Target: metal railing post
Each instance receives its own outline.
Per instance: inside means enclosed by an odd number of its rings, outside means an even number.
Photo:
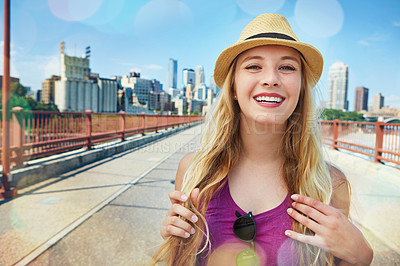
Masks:
[[[121,119],[120,122],[121,132],[121,136],[120,140],[123,141],[125,140],[125,136],[126,124],[126,115],[125,111],[121,111],[120,115]]]
[[[191,126],[191,116],[189,112],[188,119],[188,128],[192,127]]]
[[[158,133],[159,117],[159,116],[160,115],[156,114],[156,120],[155,133]]]
[[[144,117],[145,113],[143,112],[142,111],[141,118],[141,124],[142,134],[144,137],[145,133],[145,115]]]
[[[334,138],[333,145],[333,149],[338,150],[337,146],[338,132],[338,127],[339,119],[334,119],[333,122],[333,140]]]
[[[10,122],[10,109],[9,111],[10,103],[10,0],[4,0],[4,45],[3,52],[4,50],[3,63],[2,98],[2,128],[3,132],[2,139],[2,165],[3,167],[2,172],[0,192],[0,198],[13,198],[17,196],[17,190],[13,187],[11,187],[10,180]]]
[[[376,135],[375,148],[374,161],[377,162],[381,162],[381,160],[380,158],[382,155],[381,149],[383,148],[383,144],[384,128],[384,122],[380,121],[376,122]]]
[[[86,134],[86,147],[89,151],[92,147],[92,139],[91,141],[92,135],[92,111],[90,110],[86,110],[85,114],[85,118]]]
[[[23,157],[24,151],[23,147],[24,143],[24,132],[25,134],[24,125],[25,127],[24,111],[22,107],[15,107],[13,108],[12,109],[12,129],[14,136],[15,140],[16,152],[16,158],[15,163],[17,167],[22,167],[23,165]]]

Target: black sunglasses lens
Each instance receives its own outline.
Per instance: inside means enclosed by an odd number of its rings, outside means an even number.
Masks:
[[[235,235],[240,239],[244,241],[250,241],[254,239],[256,232],[256,228],[255,224],[254,219],[253,219],[247,215],[246,215],[239,218],[234,222],[233,229]]]

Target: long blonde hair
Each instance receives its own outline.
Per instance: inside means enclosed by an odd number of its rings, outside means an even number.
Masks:
[[[211,198],[214,194],[226,181],[226,177],[231,167],[237,163],[240,153],[240,109],[237,101],[233,101],[234,80],[237,57],[233,62],[224,83],[217,101],[206,115],[204,131],[200,143],[200,148],[193,158],[184,176],[181,191],[187,195],[197,186],[200,190],[198,206],[194,206],[190,200],[183,205],[199,215],[200,219],[196,224],[189,223],[197,229],[195,234],[186,239],[174,236],[170,236],[156,252],[149,264],[154,264],[163,260],[169,265],[195,265],[197,255],[203,251],[210,244],[207,223],[204,217]],[[282,139],[282,143],[284,158],[282,169],[285,181],[291,194],[296,193],[308,196],[325,203],[329,203],[332,195],[332,184],[326,164],[323,159],[320,137],[316,126],[312,90],[316,82],[311,70],[301,56],[302,66],[302,83],[299,101],[293,113],[287,121],[287,129]],[[333,256],[317,248],[310,245],[298,243],[299,263],[319,265],[333,265]],[[311,230],[294,220],[293,229],[299,233],[312,234]]]

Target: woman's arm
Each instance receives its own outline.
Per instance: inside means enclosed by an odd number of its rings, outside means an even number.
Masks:
[[[182,203],[187,202],[188,196],[182,193],[180,190],[182,186],[183,178],[186,171],[194,154],[195,153],[189,153],[182,158],[179,164],[175,180],[175,190],[169,193],[169,197],[172,204],[166,215],[166,218],[164,219],[160,233],[164,240],[170,236],[176,236],[186,238],[195,233],[195,229],[187,222],[181,219],[180,216],[185,218],[195,223],[199,220],[193,212],[186,208],[182,206]],[[199,190],[195,188],[190,195],[192,202],[196,203]]]
[[[333,193],[330,206],[312,198],[300,195],[291,195],[294,201],[293,208],[287,209],[290,216],[314,232],[316,235],[305,235],[289,230],[286,232],[288,236],[296,240],[322,248],[341,260],[340,265],[368,265],[372,262],[373,252],[371,248],[361,233],[348,219],[350,203],[350,192],[347,179],[342,172],[332,166],[329,166],[333,187]],[[306,214],[308,217],[301,214]]]

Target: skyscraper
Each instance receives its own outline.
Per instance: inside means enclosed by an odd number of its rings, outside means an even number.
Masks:
[[[171,58],[170,57],[169,62],[167,77],[167,83],[166,81],[167,87],[167,91],[172,88],[173,89],[177,89],[177,74],[178,64],[177,60]]]
[[[364,87],[357,87],[355,91],[355,101],[354,110],[359,112],[359,111],[363,110],[368,111],[368,95],[369,89]]]
[[[342,62],[336,62],[329,68],[328,85],[327,108],[336,109],[348,110],[348,102],[347,98],[348,86],[348,66]]]
[[[188,84],[195,84],[195,71],[193,69],[189,69],[185,68],[184,70],[183,68],[182,79],[184,88],[185,86],[186,88]]]
[[[54,104],[55,88],[55,81],[57,81],[61,79],[61,77],[56,75],[52,75],[51,77],[42,82],[42,92],[41,99],[43,103],[48,104]]]
[[[203,85],[205,82],[204,71],[204,67],[201,65],[197,65],[199,66],[196,66],[195,72],[196,76],[195,81],[195,87],[197,87]]]
[[[373,105],[372,109],[374,110],[371,110],[375,112],[377,111],[383,107],[384,105],[384,97],[381,93],[377,93],[373,98]]]

